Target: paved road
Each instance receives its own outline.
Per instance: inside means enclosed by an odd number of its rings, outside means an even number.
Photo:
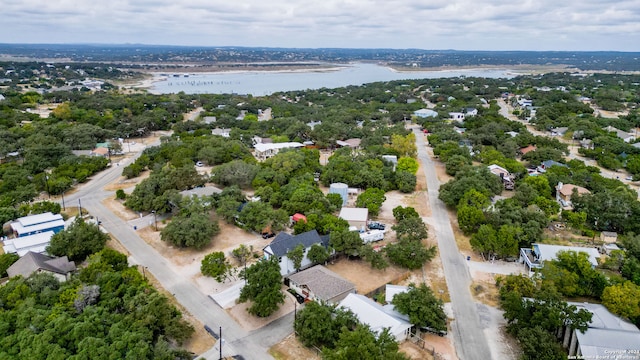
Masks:
[[[432,211],[432,221],[443,266],[455,320],[452,324],[454,343],[458,357],[462,360],[487,360],[492,358],[489,347],[481,326],[479,317],[476,311],[476,305],[472,299],[470,291],[471,279],[467,265],[463,256],[459,251],[454,236],[446,206],[438,197],[440,183],[437,177],[434,164],[426,152],[424,136],[418,129],[414,129],[418,151],[418,156],[423,165],[427,181],[429,200]]]
[[[278,342],[292,332],[293,315],[285,317],[266,326],[262,330],[250,333],[241,328],[228,314],[203,293],[191,282],[186,280],[172,270],[172,265],[154,249],[138,236],[131,226],[114,214],[101,203],[103,199],[116,195],[112,192],[102,190],[106,185],[116,180],[121,174],[122,168],[137,158],[139,154],[125,161],[118,166],[113,167],[97,175],[90,181],[82,186],[75,192],[66,196],[66,206],[78,206],[80,200],[82,207],[98,218],[102,223],[103,228],[113,235],[130,253],[136,263],[143,267],[152,274],[168,292],[172,293],[178,302],[191,314],[200,321],[216,330],[221,325],[225,342],[223,348],[223,354],[227,356],[239,354],[246,359],[273,359],[266,351],[272,345]],[[213,348],[204,354],[209,359],[217,359],[219,351]]]

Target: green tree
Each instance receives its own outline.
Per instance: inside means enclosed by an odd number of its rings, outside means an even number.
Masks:
[[[7,253],[3,254],[0,254],[0,278],[2,278],[8,276],[6,272],[8,268],[20,258],[17,254]]]
[[[398,159],[398,163],[396,167],[396,171],[405,171],[410,173],[414,175],[418,172],[419,165],[418,161],[411,157],[401,157]]]
[[[201,249],[210,243],[213,237],[221,231],[217,222],[211,220],[210,216],[206,213],[196,213],[188,215],[181,215],[175,216],[172,220],[161,232],[161,240],[182,248],[187,247],[192,247],[197,249]]]
[[[359,250],[360,257],[371,264],[372,268],[380,270],[387,268],[389,265],[388,263],[381,253],[381,252],[374,250],[370,244],[364,244]]]
[[[355,316],[351,311],[318,302],[308,302],[297,314],[294,324],[294,329],[301,342],[306,346],[334,348],[336,343],[343,328],[350,330],[355,328],[358,322]]]
[[[396,206],[392,211],[394,217],[396,221],[400,221],[407,218],[414,217],[420,217],[420,216],[416,210],[412,207],[408,207]]]
[[[335,345],[335,349],[324,348],[322,352],[323,359],[330,360],[362,359],[373,360],[402,360],[409,359],[403,354],[398,351],[398,344],[390,333],[388,328],[386,328],[376,336],[366,325],[359,325],[352,331],[343,328]]]
[[[280,267],[275,257],[268,260],[259,261],[248,268],[245,273],[246,284],[241,290],[239,300],[242,303],[248,300],[252,301],[252,305],[248,308],[248,312],[259,317],[267,317],[279,309],[279,305],[284,303],[284,295],[281,290],[281,282]]]
[[[418,241],[418,242],[428,237],[428,231],[427,226],[420,217],[409,217],[401,220],[395,225],[392,226],[392,229],[396,232],[396,236],[398,240]]]
[[[476,232],[481,225],[486,221],[485,216],[482,210],[476,207],[465,205],[461,206],[459,205],[457,209],[457,217],[459,226],[465,235],[469,235]]]
[[[354,256],[358,255],[358,251],[363,244],[363,241],[360,237],[358,232],[354,231],[350,231],[347,229],[343,229],[339,230],[330,232],[330,244],[333,249],[337,252],[343,253],[349,256]]]
[[[326,262],[329,258],[330,255],[328,250],[323,246],[318,244],[313,244],[315,245],[312,245],[308,252],[307,256],[309,260],[315,264],[322,264]]]
[[[368,210],[370,215],[374,216],[378,214],[381,207],[386,198],[384,190],[376,188],[368,188],[357,197],[356,202],[356,207],[366,207]]]
[[[232,269],[223,252],[214,252],[205,256],[202,260],[200,269],[203,275],[208,276],[215,278],[219,282],[223,282],[229,277],[229,273],[230,269]]]
[[[414,284],[410,284],[408,290],[405,292],[397,294],[393,297],[392,302],[398,312],[409,316],[409,320],[412,324],[422,328],[429,328],[438,331],[447,331],[447,318],[444,310],[443,301],[436,298],[432,290],[425,283],[418,286]]]
[[[414,191],[417,183],[416,175],[411,173],[407,171],[397,171],[395,176],[396,182],[396,186],[400,192],[405,193],[410,193]]]
[[[298,271],[300,270],[301,264],[305,254],[305,248],[303,244],[298,244],[297,246],[287,252],[287,257],[292,260],[294,267],[295,270]]]
[[[388,147],[393,150],[397,153],[402,157],[406,157],[415,158],[417,154],[417,149],[415,141],[416,141],[415,134],[412,132],[404,136],[397,134],[393,134],[391,137],[391,143]]]
[[[640,317],[640,287],[630,281],[626,281],[622,284],[617,284],[605,288],[602,294],[602,303],[613,313],[629,319]]]
[[[244,266],[250,258],[253,253],[253,245],[247,246],[245,244],[241,244],[236,248],[232,250],[232,255],[240,265]]]
[[[46,250],[49,254],[56,256],[67,256],[70,260],[79,262],[84,260],[91,254],[95,253],[103,249],[109,237],[109,236],[101,231],[97,225],[84,222],[83,218],[77,218],[68,228],[56,234],[52,237],[49,245]]]
[[[391,244],[386,247],[385,250],[390,261],[399,266],[412,270],[418,269],[427,262],[431,260],[437,254],[437,249],[435,246],[427,247],[420,241],[406,239],[402,239],[396,243]]]
[[[497,246],[498,241],[497,238],[497,233],[495,229],[492,225],[488,224],[484,224],[479,227],[477,232],[473,234],[470,240],[470,243],[474,251],[478,252],[486,259],[490,258],[495,253]]]

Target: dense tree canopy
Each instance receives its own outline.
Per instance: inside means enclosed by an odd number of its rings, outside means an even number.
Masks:
[[[275,257],[274,257],[269,260],[262,260],[250,266],[245,273],[246,284],[241,290],[239,300],[241,302],[251,301],[251,306],[246,310],[250,313],[259,317],[266,317],[275,312],[284,301],[284,295],[281,290],[281,282],[280,267]]]
[[[58,233],[53,236],[47,249],[47,253],[56,256],[67,256],[70,260],[78,262],[82,261],[90,255],[103,249],[109,237],[109,236],[101,231],[97,225],[86,222],[81,218],[77,218],[68,228]]]

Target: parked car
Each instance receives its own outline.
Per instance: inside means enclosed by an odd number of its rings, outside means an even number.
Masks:
[[[378,222],[373,221],[368,223],[368,228],[371,230],[385,230],[385,224]]]
[[[304,303],[305,299],[303,296],[298,293],[293,289],[289,288],[287,291],[293,295],[300,304]]]
[[[266,232],[261,234],[263,239],[267,239],[275,236],[275,233],[271,232]]]

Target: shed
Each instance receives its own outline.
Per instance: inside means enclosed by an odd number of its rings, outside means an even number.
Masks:
[[[366,229],[368,218],[368,208],[350,208],[344,207],[340,209],[339,218],[346,220],[350,226],[354,226],[360,229]]]
[[[295,223],[296,223],[301,220],[304,220],[305,224],[307,221],[307,219],[305,215],[299,213],[295,213],[291,218],[291,220]]]
[[[387,284],[385,287],[385,302],[389,305],[392,301],[394,296],[398,294],[407,292],[409,287],[405,286]]]
[[[600,233],[600,240],[604,242],[605,243],[615,243],[617,240],[617,234],[616,232],[604,231]]]

